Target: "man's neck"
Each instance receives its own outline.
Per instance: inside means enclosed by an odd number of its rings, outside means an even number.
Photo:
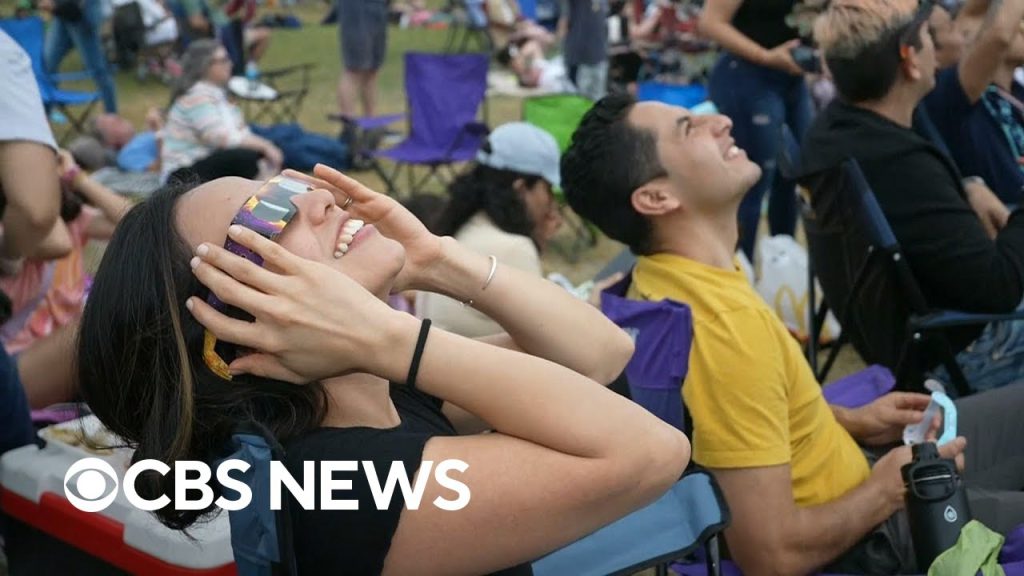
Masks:
[[[730,270],[734,268],[734,257],[738,240],[738,230],[736,209],[717,217],[702,216],[682,222],[663,222],[661,228],[666,233],[655,232],[655,252],[668,253],[680,256],[714,267]]]
[[[854,106],[871,111],[905,128],[912,128],[914,110],[921,99],[900,91],[894,91],[885,97],[878,100],[855,103]]]

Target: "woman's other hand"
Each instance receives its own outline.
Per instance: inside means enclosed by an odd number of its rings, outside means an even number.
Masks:
[[[382,234],[402,244],[406,252],[406,262],[395,282],[393,293],[408,290],[430,290],[434,285],[429,276],[443,256],[441,238],[430,232],[423,223],[396,200],[388,196],[374,191],[334,169],[321,164],[315,167],[314,173],[323,185],[335,195],[337,204],[349,212],[355,217],[375,226]],[[296,173],[288,172],[290,176],[298,177]]]
[[[251,230],[236,225],[229,227],[229,237],[259,254],[271,270],[257,265],[218,246],[203,244],[196,251],[197,257],[192,260],[193,272],[221,301],[249,312],[256,319],[252,322],[229,318],[195,296],[185,304],[198,321],[220,339],[254,349],[256,353],[238,358],[230,364],[231,374],[246,373],[297,383],[304,383],[353,372],[369,372],[388,378],[405,376],[392,368],[408,360],[390,358],[402,347],[391,340],[399,337],[393,329],[406,315],[394,311],[346,275],[325,265],[303,259]]]
[[[797,64],[792,55],[791,50],[800,45],[800,39],[795,39],[779,45],[769,50],[765,51],[761,64],[765,66],[786,72],[790,74],[799,76],[804,74],[804,70]]]

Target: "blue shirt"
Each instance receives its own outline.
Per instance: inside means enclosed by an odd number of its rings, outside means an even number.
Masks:
[[[980,176],[1003,202],[1009,204],[1021,204],[1024,184],[1024,173],[1018,163],[1019,154],[1015,154],[1009,139],[1001,124],[990,112],[983,98],[1001,98],[991,93],[974,103],[969,102],[960,82],[956,66],[938,72],[935,88],[924,100],[930,118],[945,141],[962,174],[966,176]],[[1014,110],[1013,118],[1020,124],[1024,122],[1024,118],[1019,110]]]

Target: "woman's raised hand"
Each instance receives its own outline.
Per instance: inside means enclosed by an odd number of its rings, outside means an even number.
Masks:
[[[382,234],[402,244],[406,252],[406,263],[396,280],[393,291],[398,292],[410,289],[430,289],[429,272],[440,260],[443,254],[441,238],[430,232],[419,219],[393,198],[372,190],[353,179],[330,167],[320,164],[314,168],[315,179],[288,171],[286,175],[304,179],[329,190],[335,195],[337,205],[342,207],[355,217],[375,226]]]
[[[304,383],[352,372],[370,372],[386,377],[391,377],[388,348],[394,348],[392,327],[401,322],[394,315],[401,316],[346,275],[325,265],[304,259],[250,230],[234,225],[229,228],[229,237],[263,257],[266,264],[281,272],[275,272],[259,266],[220,247],[204,244],[197,248],[192,264],[194,275],[222,301],[250,313],[256,319],[252,322],[229,318],[195,296],[185,304],[196,319],[219,339],[254,349],[256,353],[238,358],[229,365],[232,374],[247,373],[297,383]]]

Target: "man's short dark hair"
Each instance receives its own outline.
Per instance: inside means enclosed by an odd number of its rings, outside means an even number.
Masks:
[[[627,118],[637,100],[627,95],[609,95],[597,102],[584,116],[561,160],[561,179],[566,198],[575,212],[596,225],[609,237],[626,244],[636,254],[649,254],[652,250],[651,225],[648,219],[634,210],[631,203],[632,193],[639,187],[665,174],[657,155],[656,136],[649,130],[632,125]]]

